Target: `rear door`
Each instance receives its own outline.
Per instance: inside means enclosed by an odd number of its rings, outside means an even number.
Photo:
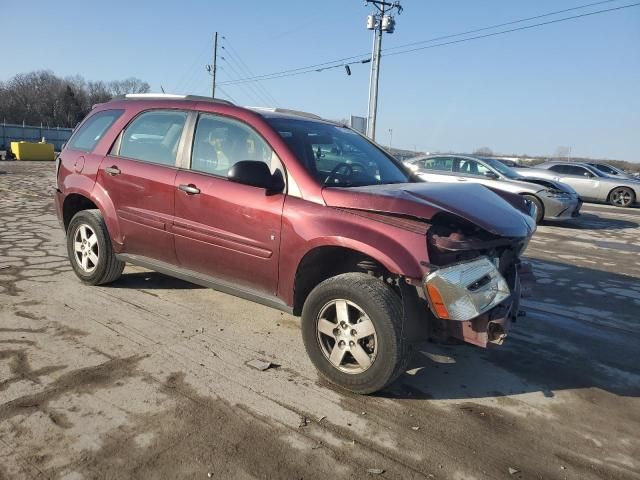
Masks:
[[[578,165],[553,165],[548,169],[558,174],[558,180],[568,184],[575,189],[581,198],[588,199],[598,199],[600,195],[600,179],[583,167]]]
[[[277,169],[284,170],[278,158],[265,140],[254,130],[246,124],[228,117],[202,113],[198,116],[193,137],[192,151],[185,169],[179,171],[175,179],[175,217],[173,229],[178,260],[180,265],[190,270],[208,275],[243,287],[272,295],[276,294],[282,211],[285,195],[281,193],[267,196],[264,189],[227,181],[227,173],[234,164],[243,160],[257,160],[266,162],[273,172]]]
[[[99,173],[99,180],[109,194],[114,206],[124,240],[123,253],[143,256],[173,264],[177,263],[173,238],[170,227],[173,220],[174,182],[177,172],[177,155],[184,142],[184,129],[187,113],[183,111],[173,110],[149,110],[143,112],[133,119],[121,134],[109,155],[104,158]]]
[[[425,180],[435,182],[456,182],[456,177],[454,176],[453,169],[454,159],[451,157],[432,157],[424,159],[418,160],[417,164],[420,170],[419,170],[418,175]]]

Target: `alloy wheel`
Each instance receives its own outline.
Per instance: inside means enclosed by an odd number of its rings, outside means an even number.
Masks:
[[[613,204],[620,206],[627,206],[631,204],[632,198],[632,193],[628,189],[624,188],[620,188],[614,190],[611,195],[611,199]]]
[[[317,338],[324,355],[331,364],[340,371],[351,374],[358,374],[367,370],[375,360],[378,345],[375,327],[368,315],[356,303],[343,299],[335,299],[326,304],[320,311],[317,317]]]
[[[97,267],[99,260],[99,253],[98,238],[94,230],[88,224],[80,224],[76,230],[74,236],[74,259],[80,267],[85,273],[92,273]]]

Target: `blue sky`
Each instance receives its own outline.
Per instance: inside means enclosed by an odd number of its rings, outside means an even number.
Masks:
[[[560,146],[571,146],[573,155],[640,161],[640,6],[619,11],[489,38],[382,59],[377,141],[388,145],[393,129],[393,146],[431,151],[471,151],[485,146],[502,153],[551,154]],[[90,80],[110,80],[136,76],[149,82],[154,90],[210,95],[210,79],[203,65],[210,63],[213,32],[217,30],[254,74],[264,74],[370,52],[372,38],[364,23],[370,9],[360,0],[241,0],[125,1],[93,2],[70,0],[44,1],[0,0],[2,14],[3,60],[0,64],[0,81],[18,73],[47,68],[62,76],[79,74]],[[386,48],[591,3],[595,0],[440,0],[406,0],[394,34],[384,36],[382,48]],[[261,82],[279,106],[310,111],[335,119],[366,114],[369,65],[353,65],[351,77],[342,68]],[[222,88],[241,105],[265,104],[263,97],[247,86],[227,85]],[[237,78],[238,66],[231,58],[220,62],[219,81]],[[557,17],[629,4],[636,0],[618,0]],[[27,34],[22,28],[25,23],[31,27]]]

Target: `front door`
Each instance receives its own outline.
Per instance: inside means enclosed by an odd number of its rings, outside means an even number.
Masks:
[[[177,263],[171,226],[174,212],[174,182],[177,172],[176,161],[187,116],[186,112],[170,110],[152,110],[140,114],[126,127],[111,153],[102,162],[97,179],[108,192],[114,206],[123,238],[124,246],[123,253],[138,255],[174,264]]]
[[[226,117],[208,114],[200,114],[196,125],[189,169],[180,170],[175,179],[175,216],[173,228],[177,256],[180,266],[198,272],[254,290],[272,295],[276,294],[281,224],[284,194],[267,195],[264,189],[231,182],[227,178],[228,169],[240,160],[254,160],[263,161],[269,165],[272,171],[282,167],[277,157],[265,140],[246,124]]]

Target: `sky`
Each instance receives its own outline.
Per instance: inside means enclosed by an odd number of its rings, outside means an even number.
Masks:
[[[351,65],[351,77],[341,68],[238,85],[222,83],[249,76],[282,71],[371,52],[372,32],[366,29],[366,16],[374,9],[360,0],[212,0],[152,1],[0,0],[1,17],[25,21],[2,21],[3,60],[0,64],[0,82],[16,74],[45,69],[62,76],[79,74],[89,80],[114,80],[134,76],[149,82],[153,91],[211,95],[211,78],[204,66],[211,63],[214,31],[220,33],[220,51],[217,95],[243,105],[277,106],[313,112],[334,120],[356,115],[367,116],[369,64]],[[572,156],[619,159],[640,162],[640,6],[497,36],[382,58],[378,115],[377,142],[395,147],[428,151],[471,152],[484,146],[503,154],[553,155],[559,147],[570,147]],[[403,13],[396,16],[396,32],[383,36],[384,49],[588,4],[597,0],[402,0]],[[630,4],[638,0],[617,0],[535,21],[512,25],[503,29]]]

